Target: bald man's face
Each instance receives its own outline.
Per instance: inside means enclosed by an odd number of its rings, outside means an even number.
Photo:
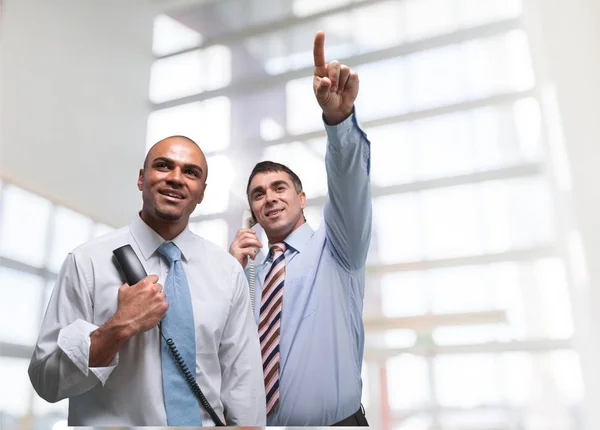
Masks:
[[[179,222],[183,225],[187,224],[189,217],[196,207],[203,199],[206,185],[207,166],[205,157],[199,147],[186,139],[178,138],[170,138],[157,143],[148,154],[144,168],[140,170],[138,181],[138,187],[142,193],[143,200],[142,217],[145,221],[151,220],[155,222]]]

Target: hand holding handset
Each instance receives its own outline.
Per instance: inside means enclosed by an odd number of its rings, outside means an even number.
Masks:
[[[251,257],[247,257],[248,264],[248,268],[250,293],[250,299],[253,312],[255,308],[255,268],[253,259]],[[241,229],[249,229],[256,224],[256,222],[252,213],[248,208],[243,212]],[[256,249],[255,255],[258,253],[259,249]]]
[[[113,253],[118,267],[125,278],[125,280],[130,286],[134,285],[147,276],[146,271],[131,246],[128,244],[114,250]],[[160,332],[186,381],[195,396],[204,407],[211,417],[216,426],[225,426],[214,410],[209,404],[197,383],[194,377],[181,357],[172,338],[166,339],[161,331]]]

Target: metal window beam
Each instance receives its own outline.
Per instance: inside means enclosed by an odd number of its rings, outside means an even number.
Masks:
[[[506,312],[502,310],[493,310],[491,311],[471,312],[443,314],[435,314],[404,317],[365,316],[363,319],[366,333],[373,332],[400,329],[407,329],[419,331],[429,331],[437,327],[444,326],[478,325],[485,324],[506,323]]]
[[[0,266],[8,268],[17,271],[26,273],[32,275],[39,276],[47,280],[52,279],[58,274],[45,268],[40,268],[21,262],[5,257],[0,257]]]
[[[155,58],[159,59],[166,58],[182,54],[199,49],[204,49],[210,46],[217,45],[224,45],[238,42],[242,40],[288,29],[295,26],[311,22],[340,13],[348,12],[367,5],[370,6],[390,0],[364,0],[346,4],[305,16],[296,16],[292,15],[258,25],[252,25],[240,30],[229,31],[206,39],[194,47],[181,50]],[[198,2],[201,0],[179,0],[190,2]],[[209,2],[204,0],[204,4]]]
[[[376,198],[385,196],[430,190],[460,185],[474,184],[494,180],[511,179],[531,177],[538,175],[542,173],[542,166],[532,163],[528,163],[515,166],[501,168],[461,175],[452,176],[428,180],[388,186],[372,187],[372,197]],[[226,213],[216,213],[214,214],[199,215],[190,218],[190,222],[197,222],[208,220],[219,219],[225,217]],[[318,197],[308,198],[306,202],[307,206],[323,206],[326,200],[326,196],[316,196]]]
[[[404,354],[409,354],[421,356],[427,356],[465,354],[497,353],[516,352],[543,353],[558,350],[564,350],[573,348],[571,339],[541,339],[537,340],[518,341],[502,342],[489,342],[477,344],[454,345],[442,346],[417,346],[406,348],[365,348],[364,361],[384,362],[389,358]]]
[[[491,37],[505,33],[512,30],[520,28],[520,19],[509,19],[481,26],[461,30],[451,33],[434,37],[427,39],[398,45],[388,48],[337,59],[341,62],[351,67],[404,56],[453,44],[470,41],[474,39]],[[268,89],[274,86],[283,85],[291,80],[311,76],[314,68],[311,66],[272,76],[261,76],[234,82],[223,88],[207,91],[168,101],[152,104],[151,109],[157,110],[205,100],[221,96],[232,97],[261,90]]]
[[[377,264],[367,265],[366,270],[367,275],[381,275],[393,273],[412,271],[421,271],[445,268],[479,265],[484,265],[507,262],[523,261],[527,261],[556,256],[557,252],[556,247],[552,245],[548,245],[497,253],[492,253],[445,259],[425,260],[401,263],[385,264]]]
[[[377,127],[403,123],[472,110],[489,107],[509,106],[520,100],[537,96],[536,89],[532,89],[515,92],[497,94],[493,96],[425,109],[398,114],[361,122],[361,126],[366,130]],[[304,142],[319,138],[326,139],[326,132],[322,129],[310,132],[299,134],[287,134],[280,138],[267,141],[260,139],[246,143],[243,148],[206,152],[207,157],[218,155],[224,155],[232,157],[239,157],[246,153],[249,148],[255,149],[295,142]]]

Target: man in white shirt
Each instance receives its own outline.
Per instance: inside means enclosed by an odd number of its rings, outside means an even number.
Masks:
[[[158,251],[166,244],[176,246],[189,289],[187,306],[191,300],[190,325],[193,321],[192,346],[195,339],[195,363],[188,363],[197,383],[220,419],[229,425],[265,425],[265,397],[260,350],[255,323],[250,308],[247,282],[242,269],[235,259],[215,245],[193,234],[187,227],[190,215],[203,198],[208,173],[206,159],[198,146],[187,137],[173,136],[157,143],[149,152],[139,174],[138,185],[143,197],[142,210],[129,226],[80,246],[68,255],[60,271],[41,329],[28,374],[37,393],[50,403],[69,397],[69,426],[141,426],[190,425],[175,419],[167,406],[167,376],[184,388],[177,395],[181,399],[193,399],[193,406],[179,415],[197,414],[201,425],[214,425],[213,421],[185,384],[181,373],[168,376],[163,367],[171,357],[164,355],[165,339],[161,338],[158,325],[174,308],[162,288],[167,287],[170,262]],[[131,245],[149,275],[133,286],[125,283],[113,260],[112,250],[127,244]]]

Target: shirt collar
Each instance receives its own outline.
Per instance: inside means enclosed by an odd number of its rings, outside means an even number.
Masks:
[[[313,230],[307,222],[305,222],[299,227],[290,233],[283,241],[287,246],[290,251],[295,251],[300,253],[305,249],[309,239],[313,236],[314,232]],[[270,252],[268,252],[265,262],[270,259]],[[269,248],[273,244],[269,244]]]
[[[142,220],[139,213],[130,224],[130,231],[134,239],[138,245],[145,260],[147,261],[154,253],[162,243],[166,242],[162,237]],[[178,247],[182,254],[182,259],[188,261],[191,254],[193,235],[187,225],[182,232],[171,241]]]

